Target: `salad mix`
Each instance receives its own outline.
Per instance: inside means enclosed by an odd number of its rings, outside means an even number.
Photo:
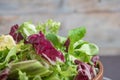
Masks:
[[[86,31],[85,27],[81,27],[70,30],[67,37],[60,36],[57,34],[60,27],[60,23],[52,20],[48,20],[47,22],[38,24],[37,26],[33,25],[31,22],[25,22],[21,25],[20,26],[17,24],[11,27],[9,34],[0,36],[0,80],[91,80],[96,76],[99,71],[98,63],[99,57],[100,56],[97,56],[99,50],[97,46],[94,44],[84,40],[83,39],[86,33]]]

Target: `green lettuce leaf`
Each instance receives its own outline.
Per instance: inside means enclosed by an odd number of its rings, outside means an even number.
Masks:
[[[85,27],[79,27],[81,28],[76,28],[72,30],[70,30],[68,36],[70,40],[70,44],[68,49],[68,53],[73,53],[74,49],[73,44],[84,37],[86,32],[86,31]]]
[[[25,22],[19,27],[18,32],[20,32],[25,39],[29,36],[33,34],[37,33],[37,31],[34,25],[29,22]]]
[[[87,55],[91,55],[92,56],[97,55],[99,51],[98,47],[94,44],[93,43],[89,43],[87,44],[83,44],[79,49],[80,51],[86,53]]]
[[[18,59],[16,54],[17,50],[16,46],[15,48],[14,46],[8,53],[8,50],[3,51],[1,54],[3,54],[1,57],[5,58],[3,59],[4,61],[0,63],[0,69],[4,68],[8,66],[9,62],[13,60],[13,62],[16,62]]]
[[[74,51],[73,55],[78,59],[84,62],[86,62],[92,64],[93,64],[91,61],[92,56],[97,55],[99,51],[99,49],[95,44],[87,42],[83,40],[80,40],[74,44]]]
[[[86,42],[88,41],[80,40],[76,42],[73,46],[75,51],[80,51],[86,53],[88,55],[89,55],[93,56],[98,54],[99,50],[98,46],[92,43]]]
[[[25,72],[22,72],[20,69],[18,73],[19,75],[19,80],[29,80]]]
[[[39,32],[41,31],[45,34],[50,33],[57,34],[60,27],[60,22],[56,22],[50,19],[48,21],[42,24],[41,23],[37,25],[36,29],[38,33]]]
[[[45,35],[46,33],[46,24],[44,23],[45,24],[39,23],[36,27],[37,32],[38,34],[41,30]]]
[[[74,29],[70,31],[69,30],[69,35],[70,43],[68,49],[68,53],[72,54],[75,58],[81,60],[82,62],[86,62],[92,64],[93,64],[91,60],[92,56],[97,55],[99,51],[99,49],[95,44],[87,42],[87,41],[82,40],[82,39],[84,36],[86,32],[86,31],[85,27],[81,27],[79,28]]]
[[[43,64],[36,60],[26,60],[28,61],[23,61],[15,63],[13,63],[9,64],[10,69],[11,68],[9,76],[10,80],[11,79],[17,78],[18,74],[18,70],[22,70],[21,71],[26,73],[29,77],[33,77],[37,75],[43,76],[41,77],[47,76],[53,72],[49,70],[48,66],[44,66]]]
[[[53,43],[54,47],[59,48],[60,47],[60,43],[58,38],[55,34],[51,33],[50,33],[46,34],[46,36],[47,40],[51,41]]]
[[[42,78],[38,75],[37,75],[31,80],[42,80]]]
[[[56,22],[50,19],[50,20],[47,21],[46,26],[48,26],[48,29],[50,33],[57,34],[58,31],[60,27],[60,22]]]

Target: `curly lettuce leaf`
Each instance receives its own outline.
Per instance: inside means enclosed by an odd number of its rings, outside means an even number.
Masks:
[[[8,66],[8,64],[12,59],[14,62],[16,61],[19,59],[17,58],[16,51],[17,51],[17,48],[16,47],[14,47],[9,52],[5,50],[3,52],[1,52],[4,56],[3,57],[4,57],[4,61],[0,63],[0,69],[4,68]],[[4,53],[4,52],[7,52],[7,53]],[[7,54],[7,55],[4,55],[4,54]],[[4,56],[5,56],[5,57]]]
[[[19,27],[18,32],[20,32],[25,39],[29,36],[33,34],[37,33],[37,31],[34,25],[29,22],[25,22]]]
[[[23,38],[23,37],[20,32],[18,32],[19,25],[17,24],[15,25],[13,25],[10,30],[9,35],[11,35],[16,42],[16,43],[20,42]]]
[[[0,63],[4,62],[7,55],[8,55],[9,49],[7,48],[5,49],[0,51]]]
[[[43,23],[39,23],[36,27],[37,32],[38,34],[41,30],[45,35],[46,33],[46,24],[45,23],[41,24]]]
[[[20,69],[18,73],[19,75],[19,80],[29,80],[29,79],[26,74],[26,73],[21,71]]]
[[[77,74],[76,67],[77,66],[73,64],[69,65],[65,64],[58,64],[60,63],[57,64],[53,66],[52,66],[51,70],[54,72],[52,74],[42,79],[45,80],[73,80],[75,75]],[[70,75],[70,73],[71,73],[71,74]]]
[[[38,24],[38,27],[37,25],[36,29],[38,33],[41,31],[45,34],[47,34],[49,32],[50,33],[57,34],[60,27],[60,22],[56,22],[50,19],[48,21],[42,24]]]
[[[13,36],[7,35],[4,35],[0,36],[0,51],[6,49],[6,48],[10,49],[16,45],[16,44],[13,38],[11,37]]]
[[[47,21],[46,26],[48,26],[48,29],[50,33],[57,34],[58,31],[60,27],[60,22],[56,22],[50,19],[50,20]]]

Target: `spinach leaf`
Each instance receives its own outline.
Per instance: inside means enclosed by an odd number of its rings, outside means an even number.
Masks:
[[[47,40],[51,41],[56,48],[59,48],[60,47],[60,43],[57,36],[56,35],[52,33],[50,33],[46,34],[46,36]]]
[[[72,30],[70,30],[68,36],[70,40],[70,44],[68,50],[69,53],[73,53],[74,50],[73,45],[74,43],[81,39],[85,36],[86,31],[85,27],[79,27],[81,28],[76,28]]]

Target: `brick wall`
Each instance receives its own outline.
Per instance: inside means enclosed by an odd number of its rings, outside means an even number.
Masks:
[[[16,24],[21,24],[22,22],[32,20],[33,22],[34,23],[43,22],[47,20],[48,19],[53,19],[57,21],[60,21],[61,23],[60,35],[66,36],[68,31],[69,30],[76,27],[82,26],[86,26],[87,30],[87,34],[85,38],[85,40],[87,40],[96,43],[100,48],[100,54],[103,55],[119,55],[120,53],[120,0],[0,0],[0,34],[7,34],[11,26],[12,25],[18,23]]]

